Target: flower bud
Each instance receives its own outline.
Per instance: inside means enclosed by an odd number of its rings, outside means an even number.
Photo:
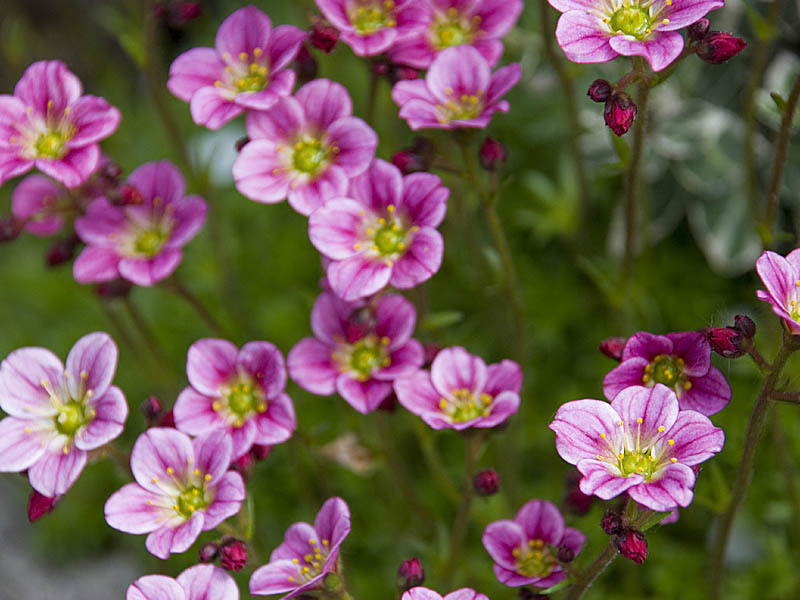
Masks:
[[[112,201],[116,204],[123,206],[132,205],[137,205],[142,203],[144,199],[140,191],[134,186],[130,184],[123,184],[118,190],[115,196],[112,197]]]
[[[318,71],[318,64],[305,45],[301,45],[294,62],[294,66],[297,76],[299,82],[306,83],[316,78]]]
[[[621,516],[619,514],[612,512],[606,512],[601,519],[601,527],[607,535],[617,535],[623,530],[623,524]]]
[[[394,86],[398,81],[413,80],[419,78],[419,71],[411,67],[398,64],[391,64],[388,69],[387,76],[392,86]]]
[[[329,55],[336,46],[339,38],[339,34],[338,30],[326,21],[319,19],[315,19],[308,33],[308,43],[312,46]]]
[[[154,426],[160,427],[175,428],[175,422],[174,417],[173,410],[170,409],[163,414],[156,424],[154,422]]]
[[[217,542],[209,541],[201,546],[199,550],[199,562],[206,563],[214,562],[218,558],[219,552],[219,546]]]
[[[263,444],[254,444],[250,450],[250,454],[254,460],[259,461],[266,459],[269,454],[270,454],[272,446]]]
[[[74,256],[75,252],[80,240],[77,236],[73,234],[66,238],[57,241],[48,249],[45,258],[47,266],[52,267],[58,266],[70,261]]]
[[[575,557],[575,551],[570,547],[566,545],[562,545],[558,547],[557,554],[557,560],[562,563],[568,563],[573,561]]]
[[[222,567],[230,571],[236,572],[242,569],[245,565],[247,561],[247,546],[243,541],[236,539],[230,539],[222,544],[219,548],[220,561]]]
[[[565,492],[563,502],[566,510],[576,515],[581,516],[587,513],[590,509],[593,502],[593,496],[584,494],[578,486],[582,476],[576,469],[569,473],[565,479]]]
[[[421,564],[418,558],[414,557],[403,561],[400,566],[397,573],[397,587],[402,593],[409,589],[420,585],[424,582],[425,574]]]
[[[638,565],[642,564],[646,558],[647,554],[647,542],[643,533],[633,529],[625,529],[615,537],[614,543],[622,556],[633,561]]]
[[[638,110],[636,105],[629,95],[624,92],[613,92],[605,103],[604,118],[607,125],[617,136],[621,136],[627,133],[636,118]]]
[[[396,394],[392,391],[377,407],[377,411],[378,410],[386,412],[391,413],[395,412],[398,402]]]
[[[498,170],[505,163],[507,156],[506,150],[501,142],[491,137],[487,137],[480,147],[478,155],[481,166],[486,170],[492,172]]]
[[[109,300],[126,296],[132,288],[132,283],[122,278],[118,278],[110,281],[97,284],[94,289],[96,294],[101,297]]]
[[[12,241],[18,237],[24,226],[24,222],[17,219],[12,215],[7,215],[0,218],[0,243]]]
[[[245,481],[249,480],[252,474],[255,461],[249,451],[231,462],[230,469],[239,473]]]
[[[710,345],[712,350],[717,353],[726,358],[732,359],[742,357],[747,351],[741,347],[741,333],[736,329],[729,326],[724,328],[709,328],[702,330]]]
[[[612,93],[612,88],[609,82],[603,79],[597,79],[590,84],[587,94],[593,102],[606,102]]]
[[[620,337],[611,337],[602,341],[598,347],[598,349],[601,353],[618,362],[621,361],[623,349],[628,338]]]
[[[702,18],[688,27],[687,31],[690,41],[700,41],[706,36],[711,22],[706,18]]]
[[[419,136],[414,138],[412,145],[394,154],[391,161],[404,175],[420,171],[425,171],[429,170],[433,162],[435,152],[435,148],[432,142],[427,138]]]
[[[423,363],[424,367],[429,367],[436,356],[442,349],[440,345],[431,343],[423,345],[424,359]]]
[[[202,13],[202,4],[199,2],[179,2],[174,10],[174,20],[177,25],[184,25],[190,21],[199,17]]]
[[[152,395],[141,403],[141,411],[150,427],[153,423],[159,420],[163,413],[163,407],[159,399],[156,396]]]
[[[241,152],[245,145],[246,145],[251,141],[249,137],[245,136],[238,139],[235,144],[235,149],[236,147],[237,152]]]
[[[756,330],[755,323],[747,315],[736,315],[734,318],[734,327],[746,338],[751,339],[755,336]]]
[[[696,49],[697,56],[702,60],[711,64],[721,64],[740,53],[747,45],[744,40],[729,33],[717,31],[712,31],[707,33],[701,41],[697,44]]]
[[[61,496],[48,497],[34,490],[32,490],[28,505],[28,517],[30,522],[34,522],[46,514],[52,512]]]
[[[500,478],[496,471],[492,469],[487,469],[476,474],[473,480],[473,484],[475,492],[478,496],[490,496],[495,494],[498,492],[500,484]]]

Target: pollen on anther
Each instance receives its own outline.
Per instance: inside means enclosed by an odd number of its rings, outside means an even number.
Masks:
[[[677,462],[677,458],[673,457],[671,457],[670,460],[672,463],[676,463]]]
[[[387,211],[390,213],[394,213],[395,209],[395,207],[393,204],[389,204],[387,207]]]
[[[673,439],[669,439],[668,442],[669,445],[671,446],[675,444],[675,441]]]
[[[153,477],[152,480],[153,483],[158,483],[158,481],[159,481],[157,477]]]
[[[623,426],[623,421],[621,420],[618,421],[618,426]]]
[[[210,474],[206,474],[204,477],[205,482],[206,481],[210,481],[212,478]]]
[[[195,476],[199,476],[200,474],[200,473],[199,469],[195,469],[194,468],[193,473]]]
[[[361,244],[354,244],[353,247],[354,250],[358,250],[361,249]]]
[[[657,429],[658,432],[660,433],[664,431],[665,430],[664,426],[659,426]]]
[[[600,436],[602,439],[606,439],[606,434],[604,433],[600,433]]]
[[[172,474],[174,473],[174,469],[171,467],[167,467],[166,471],[168,474]]]
[[[643,419],[640,417],[641,418],[637,418],[637,422],[638,424],[642,424],[643,423]]]

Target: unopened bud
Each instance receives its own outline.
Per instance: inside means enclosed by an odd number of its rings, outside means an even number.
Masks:
[[[396,394],[392,390],[387,397],[377,406],[377,410],[390,413],[394,413],[397,407],[398,401]]]
[[[507,154],[505,148],[501,142],[491,137],[487,137],[482,144],[478,153],[480,165],[486,170],[492,172],[498,170],[506,162]]]
[[[548,600],[549,596],[537,593],[528,588],[523,587],[518,590],[518,596],[520,600]]]
[[[339,34],[338,30],[326,21],[316,19],[309,30],[308,35],[308,43],[312,46],[329,55],[336,46],[339,38]]]
[[[52,512],[61,496],[48,497],[34,490],[32,490],[27,509],[29,521],[34,522],[46,514]]]
[[[435,152],[435,148],[433,144],[429,139],[422,136],[414,137],[412,145],[396,153],[392,158],[392,163],[405,175],[416,172],[429,170],[433,162]]]
[[[475,492],[478,496],[491,496],[498,492],[500,484],[500,478],[496,471],[492,469],[487,469],[476,474],[473,480],[473,484]]]
[[[247,452],[231,462],[230,469],[239,473],[245,481],[248,481],[253,471],[253,467],[255,462],[251,454]]]
[[[73,234],[66,238],[56,241],[48,250],[45,257],[47,266],[54,267],[67,263],[73,258],[77,247],[80,241],[78,237]]]
[[[304,83],[308,82],[316,78],[318,71],[318,64],[305,45],[301,45],[294,62],[294,65],[297,76],[299,82]]]
[[[621,361],[623,349],[627,341],[627,339],[623,337],[611,337],[602,341],[598,347],[598,349],[601,353],[618,362]]]
[[[731,359],[741,357],[747,352],[741,345],[742,335],[737,329],[730,327],[724,328],[707,328],[702,331],[709,343],[713,351],[726,358]]]
[[[629,95],[624,92],[614,92],[607,100],[605,104],[604,114],[604,118],[607,125],[617,136],[621,136],[627,133],[636,118],[638,110],[636,105]]]
[[[154,426],[160,427],[175,428],[175,423],[173,410],[169,410],[164,412],[160,419],[159,419],[157,423],[154,423]]]
[[[697,56],[702,60],[711,64],[721,64],[740,53],[747,45],[744,40],[729,33],[717,31],[712,31],[707,33],[703,39],[697,44],[696,49]]]
[[[558,547],[557,554],[557,560],[562,563],[568,563],[573,561],[575,557],[575,551],[570,547],[566,545],[562,545]]]
[[[254,444],[250,450],[250,454],[254,460],[259,461],[266,459],[271,452],[272,446],[263,444]]]
[[[15,218],[13,215],[7,215],[0,218],[0,243],[12,241],[18,237],[24,226],[24,222]]]
[[[221,566],[227,570],[236,572],[242,569],[245,565],[247,561],[247,546],[243,541],[236,539],[231,539],[222,544],[219,549],[220,561]]]
[[[587,94],[593,102],[605,102],[610,96],[612,92],[612,85],[606,80],[602,79],[598,79],[593,81],[588,90]]]
[[[219,551],[219,545],[215,542],[211,541],[202,545],[199,550],[199,562],[208,563],[216,561]]]
[[[163,407],[159,399],[156,396],[152,395],[141,403],[141,410],[149,426],[161,418],[163,411]]]
[[[743,337],[751,339],[755,336],[756,330],[755,323],[747,315],[736,315],[734,318],[734,328],[740,331]]]
[[[606,512],[601,519],[601,527],[607,535],[617,535],[623,530],[623,522],[621,517],[619,514],[612,512]]]
[[[245,145],[246,145],[251,141],[249,137],[245,136],[238,139],[235,144],[235,149],[236,147],[237,152],[241,152]]]
[[[132,288],[132,283],[122,278],[118,278],[110,281],[97,284],[94,289],[96,294],[102,298],[111,299],[123,297],[127,295]]]
[[[411,588],[421,585],[424,581],[425,575],[424,570],[418,558],[414,557],[403,561],[400,566],[397,573],[397,587],[402,593]]]
[[[423,361],[424,366],[429,367],[438,353],[442,350],[441,346],[433,343],[423,344],[424,362]]]
[[[580,490],[579,483],[582,477],[581,473],[576,470],[572,470],[565,479],[565,490],[563,503],[566,509],[570,512],[576,515],[581,516],[587,513],[590,509],[594,501],[593,496],[585,494]]]
[[[633,529],[626,529],[616,536],[614,542],[618,550],[622,556],[631,560],[640,565],[644,562],[647,556],[647,542],[643,533]]]
[[[115,198],[117,204],[124,206],[131,205],[137,205],[142,203],[144,199],[140,191],[134,186],[130,184],[125,184],[120,187]]]
[[[199,17],[202,13],[202,4],[199,2],[179,2],[174,11],[174,19],[178,25],[184,25],[190,21]]]
[[[707,18],[702,18],[688,27],[687,31],[690,41],[698,41],[704,38],[709,30],[710,22]]]
[[[413,80],[417,79],[419,76],[419,71],[411,67],[397,64],[391,64],[388,69],[387,75],[390,82],[393,85],[400,81]]]

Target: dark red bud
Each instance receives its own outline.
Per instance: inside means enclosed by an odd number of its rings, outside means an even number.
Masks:
[[[617,548],[622,556],[631,560],[640,565],[644,562],[647,556],[647,542],[643,533],[633,529],[626,529],[617,535],[614,541]]]
[[[711,64],[721,64],[740,53],[747,45],[744,40],[729,33],[717,31],[712,31],[707,33],[703,39],[696,45],[696,51],[699,58],[704,61]]]
[[[242,569],[245,565],[247,561],[247,546],[243,541],[236,539],[231,539],[222,544],[219,549],[219,553],[222,567],[228,570],[236,572]]]
[[[610,96],[612,92],[612,85],[606,80],[602,79],[598,79],[593,81],[588,90],[587,94],[593,102],[605,102]]]
[[[519,589],[518,596],[520,600],[548,600],[549,596],[538,593],[524,587]]]
[[[384,76],[389,74],[390,68],[390,64],[386,62],[382,61],[377,61],[372,64],[372,70],[375,75],[380,76]]]
[[[219,549],[219,545],[215,542],[211,541],[202,545],[199,550],[199,562],[206,563],[214,562],[218,557]]]
[[[607,125],[617,136],[621,136],[627,133],[636,118],[638,110],[636,105],[629,95],[624,92],[614,92],[605,103],[604,118]]]
[[[612,512],[606,512],[601,519],[601,527],[607,535],[617,535],[623,530],[623,522],[621,517],[619,514]]]
[[[390,82],[393,85],[400,81],[409,80],[416,80],[419,76],[419,71],[413,68],[404,65],[394,64],[390,64],[387,75]]]
[[[395,154],[392,158],[392,162],[404,175],[420,171],[425,171],[429,170],[433,162],[435,154],[435,147],[432,141],[427,138],[422,136],[414,137],[411,147],[406,148]]]
[[[623,337],[611,337],[602,341],[598,347],[598,350],[603,354],[617,361],[621,361],[623,350],[627,339]]]
[[[29,521],[34,522],[46,514],[52,512],[61,496],[48,497],[41,494],[35,490],[32,490],[27,509]]]
[[[741,334],[737,329],[730,327],[724,328],[709,328],[702,330],[713,351],[726,358],[737,358],[744,355],[746,351],[741,345],[742,338]]]
[[[575,557],[575,551],[570,547],[566,545],[562,545],[558,547],[557,554],[557,560],[562,563],[568,563],[573,561]]]
[[[248,452],[239,457],[231,462],[230,469],[239,473],[245,481],[249,480],[252,473],[255,462],[251,454]]]
[[[425,575],[424,570],[419,559],[415,557],[410,559],[404,560],[399,567],[397,575],[397,586],[400,591],[404,592],[411,588],[421,585],[424,581]]]
[[[260,444],[255,444],[250,448],[250,453],[254,460],[259,461],[266,459],[269,454],[270,454],[272,446],[268,445]]]
[[[690,41],[698,41],[704,38],[709,30],[710,22],[707,18],[702,18],[688,27],[687,31]]]
[[[175,422],[174,417],[173,410],[168,410],[163,414],[161,418],[154,426],[162,427],[175,428]]]
[[[102,298],[111,299],[123,297],[127,295],[132,288],[132,283],[121,278],[118,278],[107,282],[100,283],[95,286],[95,293]]]
[[[141,403],[141,410],[149,426],[152,426],[154,422],[160,419],[163,413],[163,407],[159,399],[156,396],[152,395]]]
[[[405,175],[416,172],[423,171],[424,169],[420,162],[418,157],[408,150],[403,150],[394,154],[391,158],[392,164],[396,167]]]
[[[50,247],[45,256],[46,264],[50,267],[55,267],[67,263],[73,258],[78,245],[80,241],[74,234],[68,237],[57,241]]]
[[[580,516],[584,515],[589,511],[593,503],[593,496],[587,495],[580,491],[579,483],[582,478],[582,474],[575,469],[569,473],[565,479],[565,490],[563,503],[566,510],[573,514]]]
[[[491,496],[498,492],[500,484],[500,478],[496,471],[489,469],[480,472],[475,475],[473,480],[473,484],[475,492],[478,496]]]
[[[12,241],[18,237],[24,226],[24,222],[15,218],[13,215],[7,215],[0,218],[0,243]]]
[[[129,205],[137,205],[142,203],[144,199],[140,191],[134,186],[130,184],[125,184],[120,187],[116,198],[117,204],[124,206]]]
[[[331,52],[338,43],[339,33],[337,29],[325,21],[319,20],[315,20],[308,32],[308,40],[309,44],[327,54]]]
[[[747,315],[736,315],[734,318],[734,327],[740,331],[743,337],[750,339],[754,337],[756,332],[756,327],[754,322]]]
[[[249,137],[247,136],[243,136],[245,137],[239,138],[236,142],[235,147],[237,151],[237,152],[241,152],[245,145],[249,143],[251,141]]]
[[[297,53],[294,64],[298,80],[302,83],[308,82],[316,78],[318,71],[318,65],[316,61],[309,51],[306,45],[302,45]]]
[[[499,169],[506,162],[507,154],[505,148],[501,142],[491,137],[487,137],[482,144],[478,153],[480,165],[486,170],[491,172]]]
[[[430,366],[430,365],[436,356],[442,349],[441,345],[431,343],[423,345],[424,357],[424,366]]]
[[[202,14],[202,4],[199,2],[181,2],[175,7],[174,14],[174,20],[180,25],[184,25],[188,22],[197,18]]]
[[[378,406],[377,409],[378,410],[386,412],[391,413],[395,412],[398,402],[396,395],[393,390]]]

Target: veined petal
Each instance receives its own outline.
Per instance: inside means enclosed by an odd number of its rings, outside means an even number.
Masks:
[[[312,393],[320,395],[329,395],[335,392],[335,383],[340,371],[334,366],[331,355],[332,348],[314,338],[304,338],[293,347],[288,356],[287,361],[290,377],[302,388]]]
[[[576,464],[581,460],[589,458],[593,459],[599,454],[606,455],[609,451],[608,443],[618,444],[621,449],[622,438],[618,435],[620,416],[607,402],[589,399],[567,402],[560,407],[549,427],[556,432],[556,448],[560,456],[570,464]]]
[[[55,409],[51,406],[49,394],[42,383],[46,383],[52,391],[62,391],[64,368],[62,362],[49,349],[34,347],[27,347],[12,351],[0,365],[0,408],[10,415],[24,419],[28,419],[35,415],[49,416],[55,414]]]
[[[0,421],[0,472],[19,472],[29,468],[44,456],[47,444],[56,432],[40,431],[34,429],[35,425],[32,421],[20,419],[12,416]]]
[[[679,411],[678,401],[675,393],[662,384],[657,384],[652,388],[634,386],[622,390],[611,403],[611,407],[616,411],[623,423],[619,428],[626,437],[626,447],[630,449],[651,447],[664,430],[670,429],[675,422]]]
[[[626,477],[612,472],[610,464],[591,458],[587,458],[579,461],[576,466],[584,476],[580,483],[580,491],[588,495],[595,495],[604,500],[608,500],[617,496],[644,481],[644,477],[639,474],[632,474]]]
[[[375,332],[377,336],[381,338],[385,337],[389,338],[388,348],[390,351],[403,345],[409,340],[414,330],[416,321],[416,311],[413,304],[399,294],[391,294],[381,298],[377,303]]]
[[[430,227],[424,227],[414,233],[410,243],[402,256],[400,256],[394,264],[390,281],[391,285],[399,289],[409,289],[431,278],[440,269],[444,248],[444,242],[440,232]]]
[[[444,104],[463,95],[475,95],[479,93],[486,93],[490,85],[491,75],[489,65],[476,49],[470,46],[454,46],[446,49],[439,53],[431,65],[426,75],[425,79],[428,89],[437,102]]]
[[[118,265],[120,259],[114,251],[109,249],[92,246],[84,248],[73,264],[73,276],[78,283],[94,283],[115,280],[119,275]]]
[[[215,46],[218,53],[226,60],[225,55],[238,59],[239,54],[243,52],[252,57],[254,49],[259,48],[263,51],[268,45],[272,31],[271,20],[265,13],[253,6],[247,6],[233,12],[221,24],[216,34]]]
[[[225,64],[214,49],[205,47],[197,47],[183,53],[174,60],[170,67],[167,87],[173,95],[184,101],[189,102],[196,91],[203,87],[213,87],[215,82],[222,76]]]
[[[192,440],[193,454],[194,458],[193,467],[195,475],[205,478],[207,486],[214,486],[219,479],[225,474],[232,459],[233,445],[230,436],[224,430],[217,430],[200,436]]]
[[[70,396],[77,399],[81,398],[83,391],[92,390],[94,394],[100,396],[105,392],[113,379],[117,367],[118,353],[117,346],[108,334],[103,332],[96,332],[84,336],[77,341],[70,351],[66,362],[67,380]]]
[[[599,17],[589,14],[584,10],[570,10],[561,15],[557,23],[555,34],[559,45],[569,60],[578,63],[593,63],[606,62],[615,58],[619,54],[611,46],[609,42],[609,35],[601,25]]]
[[[560,512],[552,503],[541,500],[531,500],[522,507],[513,520],[520,525],[528,539],[537,540],[542,540],[548,545],[560,545],[564,531],[564,522]]]
[[[730,386],[725,377],[717,368],[712,366],[703,377],[690,379],[691,389],[684,391],[679,398],[680,407],[684,410],[693,410],[707,416],[717,413],[725,407],[730,401],[732,394]]]
[[[238,513],[241,509],[241,505],[245,498],[246,494],[244,483],[240,474],[233,471],[226,471],[216,484],[213,501],[205,510],[205,520],[203,526],[204,531],[215,528],[226,519]]]
[[[91,450],[100,447],[119,436],[122,432],[128,415],[128,405],[122,392],[117,386],[109,386],[101,396],[93,396],[87,404],[95,411],[95,416],[87,426],[77,432],[75,439],[75,446],[82,450]]]
[[[135,479],[141,486],[155,494],[177,496],[180,491],[174,482],[174,476],[181,476],[194,459],[194,452],[191,441],[187,435],[170,428],[150,428],[140,435],[134,445],[131,455],[131,469]]]
[[[177,581],[169,577],[162,575],[148,575],[139,578],[130,585],[126,593],[126,600],[186,600],[186,596],[182,587]]]
[[[352,199],[342,197],[332,199],[316,210],[309,216],[309,237],[314,247],[329,258],[336,260],[343,260],[361,253],[356,247],[362,240],[366,223],[366,216],[363,205]]]
[[[486,366],[482,358],[470,354],[462,347],[451,347],[440,351],[433,360],[431,367],[431,382],[438,392],[443,395],[449,395],[455,390],[465,389],[473,393],[478,394],[484,390],[487,376]]]
[[[352,116],[352,101],[346,89],[341,84],[325,78],[313,80],[304,85],[295,93],[294,97],[299,104],[309,124],[320,131],[325,131],[332,123],[341,118]]]
[[[403,178],[403,205],[414,225],[422,227],[438,227],[445,215],[447,208],[447,201],[450,193],[449,189],[443,186],[439,177],[429,173],[413,173]]]
[[[106,521],[111,527],[127,533],[136,534],[148,533],[160,527],[163,521],[174,514],[173,510],[165,504],[163,495],[149,492],[136,483],[128,483],[114,493],[107,501],[104,508]]]
[[[684,45],[684,38],[680,33],[673,31],[663,31],[655,30],[647,40],[641,41],[626,35],[617,35],[610,38],[609,43],[614,52],[627,56],[637,55],[646,58],[654,72],[661,71],[674,61],[682,52]]]
[[[328,280],[335,293],[345,300],[350,301],[372,295],[385,287],[391,278],[392,268],[381,261],[371,261],[359,256],[354,256],[344,260],[332,262],[328,267],[327,272]]]
[[[690,505],[693,495],[692,488],[695,482],[695,475],[691,468],[683,464],[677,463],[667,465],[658,471],[658,479],[654,478],[650,481],[634,486],[627,490],[630,497],[638,503],[653,510],[661,512],[668,511],[678,506],[684,507]]]
[[[235,345],[224,339],[204,338],[194,343],[189,349],[187,356],[187,375],[190,383],[195,390],[207,396],[216,397],[220,395],[220,387],[228,382],[236,373],[236,365],[239,352]]]
[[[245,344],[238,353],[236,360],[237,366],[256,379],[268,398],[275,396],[285,388],[287,378],[284,360],[280,350],[272,343],[261,341],[256,341]]]
[[[494,562],[513,571],[516,567],[516,558],[511,552],[527,542],[524,530],[517,522],[509,520],[501,520],[488,524],[482,536],[482,543]]]
[[[28,475],[31,486],[41,494],[50,497],[65,494],[77,479],[85,466],[87,461],[87,452],[73,447],[62,446],[61,442],[56,438],[50,442],[45,452],[28,470]],[[63,448],[67,448],[66,453]]]
[[[226,571],[212,564],[199,564],[185,570],[177,577],[177,581],[186,592],[187,600],[239,600],[239,591],[235,581]]]
[[[666,452],[668,456],[676,458],[679,463],[691,466],[698,464],[710,458],[722,449],[725,437],[722,429],[715,427],[707,417],[697,412],[690,410],[682,410],[673,426],[663,434],[655,449],[656,453]],[[675,442],[670,445],[669,440]]]

